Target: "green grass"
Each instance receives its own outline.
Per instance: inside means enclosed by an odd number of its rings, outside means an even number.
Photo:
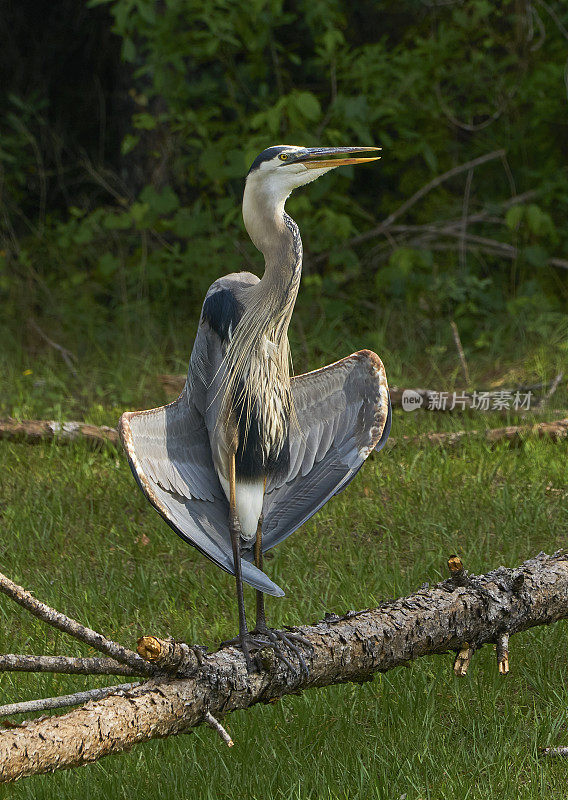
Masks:
[[[453,677],[451,655],[427,658],[375,678],[372,683],[316,690],[228,717],[225,722],[237,746],[228,750],[210,729],[145,745],[78,770],[35,777],[0,789],[0,799],[171,798],[281,800],[367,800],[406,800],[566,798],[568,762],[538,760],[538,747],[568,743],[568,658],[565,623],[520,634],[511,641],[511,676],[500,679],[490,647],[476,655],[466,679]],[[316,621],[326,612],[366,607],[445,577],[447,555],[458,552],[469,570],[484,572],[501,564],[515,565],[542,549],[550,552],[565,545],[567,525],[566,445],[534,440],[516,448],[473,441],[451,450],[399,445],[370,459],[352,485],[274,552],[265,568],[286,591],[284,600],[268,600],[269,621],[275,625]],[[123,457],[110,447],[96,453],[81,444],[33,446],[0,442],[0,570],[53,606],[131,647],[141,633],[168,634],[211,646],[235,633],[237,622],[233,580],[176,538],[139,493]],[[100,354],[98,371],[78,388],[52,355],[26,362],[23,356],[6,364],[2,412],[22,416],[54,416],[114,424],[122,408],[157,404],[164,399],[151,376],[157,371],[181,370],[181,363],[162,364],[158,350],[145,360],[126,357],[119,365]],[[40,623],[4,597],[0,601],[0,652],[79,654],[88,650]],[[112,682],[110,677],[0,675],[1,703],[61,693]],[[395,413],[393,435],[504,424],[503,418]],[[247,591],[248,608],[253,611],[253,592]]]

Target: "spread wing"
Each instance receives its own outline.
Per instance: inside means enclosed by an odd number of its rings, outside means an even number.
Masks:
[[[204,370],[220,361],[210,350],[215,347],[220,350],[208,325],[201,325],[192,355],[188,380],[180,397],[173,403],[152,410],[123,413],[119,425],[119,431],[134,476],[149,501],[176,533],[227,572],[234,574],[233,556],[228,524],[229,510],[227,501],[213,465],[210,441],[204,415],[208,404]],[[243,579],[252,586],[271,595],[281,596],[285,593],[261,571],[248,561],[242,560]]]
[[[370,351],[363,350],[322,369],[292,378],[292,389],[298,424],[291,426],[289,441],[289,468],[287,473],[267,485],[264,504],[263,550],[269,550],[291,534],[352,480],[372,450],[383,448],[390,430],[391,409],[385,370],[379,357]]]

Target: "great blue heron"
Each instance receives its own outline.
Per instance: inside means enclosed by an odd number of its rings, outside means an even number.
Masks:
[[[298,227],[283,208],[292,190],[310,182],[337,167],[374,161],[377,157],[329,157],[380,149],[371,147],[306,148],[297,146],[272,146],[256,157],[247,175],[243,201],[243,218],[248,234],[266,260],[263,279],[245,271],[216,279],[206,294],[184,388],[178,400],[161,408],[123,414],[118,428],[134,475],[144,494],[174,531],[224,570],[236,576],[240,634],[234,641],[241,646],[249,671],[252,667],[251,652],[269,644],[286,663],[285,648],[295,654],[305,669],[298,636],[267,628],[263,593],[279,597],[285,594],[262,570],[263,553],[285,539],[350,482],[372,450],[384,446],[390,430],[390,402],[384,366],[377,355],[365,349],[326,367],[291,378],[287,332],[299,287],[302,265],[302,245]],[[257,617],[255,631],[247,630],[242,581],[257,589]]]

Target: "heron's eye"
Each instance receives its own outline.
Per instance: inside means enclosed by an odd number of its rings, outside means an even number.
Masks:
[[[284,153],[283,153],[279,155],[280,160],[282,160],[284,161],[288,159],[288,154]]]

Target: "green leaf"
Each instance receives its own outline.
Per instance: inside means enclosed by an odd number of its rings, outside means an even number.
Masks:
[[[140,15],[143,20],[151,25],[155,24],[156,20],[155,4],[153,0],[149,2],[141,2],[141,0],[138,0],[137,4],[137,9]]]
[[[143,130],[151,130],[155,129],[158,123],[157,119],[150,114],[145,112],[141,112],[143,113],[134,114],[132,118],[133,124],[136,128]]]
[[[549,256],[546,250],[541,245],[532,245],[523,249],[522,253],[529,264],[536,267],[543,267],[548,263]]]
[[[122,53],[123,59],[127,62],[131,63],[135,61],[136,55],[136,49],[133,41],[129,38],[124,38],[122,48]]]
[[[77,244],[88,244],[92,241],[94,236],[92,227],[90,227],[87,223],[79,226],[73,235],[73,241]]]
[[[110,253],[105,253],[98,259],[98,271],[103,277],[108,278],[117,270],[121,261]]]
[[[157,192],[153,186],[149,185],[144,188],[140,194],[140,199],[154,212],[160,215],[169,215],[179,207],[179,199],[177,195],[170,186],[165,186],[161,192]]]
[[[552,234],[555,232],[555,227],[549,214],[541,210],[539,206],[532,204],[528,206],[526,213],[527,221],[530,231],[536,236],[544,236]]]
[[[307,119],[311,121],[317,120],[321,114],[321,107],[319,102],[315,95],[310,92],[298,92],[294,97],[295,106],[300,113]]]
[[[103,218],[102,223],[107,230],[128,230],[132,225],[132,219],[127,211],[120,213],[110,212]]]
[[[508,209],[506,213],[505,220],[507,227],[511,230],[517,230],[525,214],[525,207],[522,205],[515,205]]]
[[[132,221],[139,227],[144,221],[150,209],[149,203],[143,202],[134,202],[131,206],[129,210],[129,214]]]
[[[123,156],[126,155],[132,151],[140,141],[140,137],[132,134],[126,134],[122,141],[121,146],[121,153]]]

